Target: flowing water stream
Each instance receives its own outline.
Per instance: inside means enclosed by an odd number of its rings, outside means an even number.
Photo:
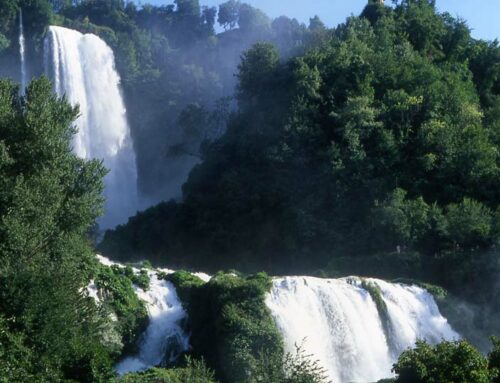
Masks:
[[[25,88],[27,84],[27,80],[26,57],[26,52],[25,41],[24,30],[22,10],[19,10],[19,49],[21,68],[21,93],[25,93]]]
[[[444,339],[451,340],[459,337],[440,313],[433,297],[425,290],[418,287],[391,283],[374,279],[365,279],[380,292],[386,311],[382,312],[369,291],[364,288],[361,279],[354,277],[338,279],[323,279],[308,277],[287,277],[274,279],[273,288],[267,299],[267,304],[284,338],[287,350],[293,353],[297,345],[321,364],[334,383],[365,382],[374,382],[380,379],[390,377],[392,365],[404,350],[414,345],[416,339],[424,339],[432,343],[436,343]]]
[[[105,178],[105,192],[106,202],[104,216],[99,222],[102,229],[110,228],[124,222],[137,211],[137,181],[136,160],[126,116],[126,111],[120,88],[120,77],[116,70],[113,51],[102,39],[92,34],[83,34],[77,31],[57,26],[51,26],[46,39],[44,56],[47,75],[53,80],[56,93],[61,96],[65,96],[72,105],[78,105],[80,114],[76,122],[78,131],[74,138],[73,145],[74,152],[81,158],[102,160],[109,171]]]

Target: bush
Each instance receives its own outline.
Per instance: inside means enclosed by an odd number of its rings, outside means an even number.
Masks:
[[[218,273],[207,283],[203,283],[197,278],[182,272],[167,277],[177,288],[190,319],[190,323],[192,354],[198,358],[204,358],[209,366],[215,370],[219,379],[223,382],[255,382],[255,376],[259,370],[260,356],[264,353],[275,358],[283,358],[283,348],[281,336],[268,309],[265,304],[265,296],[272,284],[271,279],[267,274],[261,273],[243,278],[230,274]]]
[[[144,303],[137,296],[133,287],[134,280],[138,281],[131,268],[121,268],[115,265],[109,267],[100,265],[99,270],[95,278],[95,283],[100,292],[103,302],[103,309],[115,314],[117,321],[116,327],[122,339],[123,348],[121,353],[133,353],[137,351],[137,341],[147,327],[149,321],[149,317]]]
[[[208,369],[202,361],[198,361],[187,358],[185,367],[172,369],[165,369],[155,368],[139,373],[128,374],[116,380],[115,383],[215,383],[214,373]]]
[[[462,383],[486,383],[490,382],[491,373],[488,369],[488,363],[486,358],[470,344],[463,340],[454,342],[443,342],[435,346],[430,345],[424,341],[417,341],[416,348],[405,351],[394,366],[393,371],[398,374],[396,382],[401,383],[441,383],[445,382]]]
[[[172,274],[166,275],[159,274],[159,279],[164,279],[172,283],[176,287],[176,291],[179,297],[183,303],[185,309],[189,311],[189,305],[192,299],[192,294],[194,290],[204,284],[202,280],[196,276],[188,272],[184,271],[178,271]]]
[[[492,383],[500,383],[500,338],[494,337],[492,338],[493,348],[493,349],[488,356],[489,366],[492,372],[493,377],[492,379]]]
[[[410,285],[415,285],[420,287],[426,290],[434,297],[436,301],[440,302],[446,299],[448,295],[448,291],[442,287],[414,279],[406,278],[399,278],[391,281],[394,283],[400,283]]]
[[[277,358],[277,355],[269,355],[263,354],[260,359],[255,377],[255,382],[276,383],[329,383],[325,370],[319,366],[318,362],[313,360],[310,355],[307,355],[301,347],[297,347],[295,354],[287,353],[284,358]]]
[[[465,197],[461,203],[449,205],[446,210],[447,230],[449,238],[453,243],[462,248],[468,248],[485,247],[493,243],[492,234],[493,215],[492,211],[483,204]]]

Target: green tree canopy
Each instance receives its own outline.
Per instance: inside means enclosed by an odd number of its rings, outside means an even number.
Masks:
[[[472,346],[465,341],[447,342],[443,342],[435,346],[432,346],[422,341],[418,341],[414,350],[405,351],[400,357],[393,370],[398,376],[396,380],[397,383],[438,383],[446,382],[463,383],[489,383],[491,375],[488,369],[488,364],[487,359]]]
[[[51,83],[46,78],[31,82],[25,97],[18,97],[18,88],[8,81],[0,79],[0,313],[1,337],[6,337],[6,342],[0,342],[0,355],[9,358],[18,355],[22,363],[13,365],[15,370],[5,369],[2,358],[0,377],[1,382],[42,381],[58,381],[77,378],[83,382],[103,381],[110,374],[110,362],[107,352],[99,340],[98,317],[94,304],[80,291],[87,281],[87,272],[94,256],[85,236],[102,210],[102,181],[105,171],[98,161],[83,161],[72,153],[70,140],[74,132],[72,124],[79,110],[53,95]]]

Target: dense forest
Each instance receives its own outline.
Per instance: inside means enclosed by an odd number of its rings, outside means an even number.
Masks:
[[[328,378],[310,355],[286,353],[280,335],[264,302],[272,283],[268,274],[312,274],[327,278],[358,274],[427,285],[452,325],[482,352],[463,339],[431,345],[423,341],[401,355],[393,370],[396,382],[499,383],[500,340],[488,336],[500,334],[500,206],[500,47],[498,43],[474,39],[465,21],[437,11],[433,0],[400,0],[389,7],[371,0],[361,14],[330,30],[315,16],[307,26],[284,16],[273,20],[247,3],[231,0],[216,7],[201,7],[197,0],[175,0],[171,6],[140,6],[120,0],[0,0],[0,76],[19,80],[18,25],[21,10],[24,20],[30,74],[35,78],[44,73],[43,42],[48,25],[59,25],[98,35],[112,47],[121,79],[136,154],[142,205],[148,208],[117,228],[106,232],[96,250],[120,262],[150,261],[156,266],[209,271],[216,276],[206,283],[184,271],[161,276],[175,287],[190,318],[191,349],[170,366],[117,378],[112,368],[123,356],[134,353],[148,321],[145,305],[134,294],[134,286],[149,287],[148,264],[143,264],[140,271],[100,264],[95,257],[96,220],[102,212],[104,166],[97,160],[85,161],[73,154],[71,142],[79,109],[53,94],[52,84],[44,77],[32,81],[25,92],[7,78],[0,81],[0,382],[59,382],[326,383]],[[90,282],[103,292],[101,306],[83,291]]]
[[[283,57],[275,45],[262,41],[245,52],[238,67],[236,97],[237,109],[230,114],[225,134],[202,145],[201,163],[194,168],[184,186],[182,202],[164,202],[131,218],[128,224],[107,233],[99,249],[120,260],[148,258],[156,263],[176,267],[201,268],[211,270],[234,268],[249,271],[265,270],[276,273],[316,272],[330,276],[357,274],[394,278],[398,277],[415,278],[441,285],[460,297],[485,308],[480,315],[466,315],[475,326],[490,328],[499,303],[499,254],[496,248],[500,237],[498,117],[500,86],[498,61],[500,57],[498,43],[473,39],[465,21],[436,12],[432,1],[403,1],[393,8],[370,4],[359,17],[353,17],[333,30],[324,30],[291,58]],[[195,109],[183,113],[184,122],[203,121]]]
[[[151,6],[138,7],[133,3],[120,0],[92,1],[6,1],[2,2],[3,46],[6,65],[0,67],[0,71],[18,79],[17,67],[17,2],[23,7],[26,33],[29,39],[27,56],[39,58],[32,61],[31,74],[43,73],[42,37],[48,22],[99,35],[113,48],[121,78],[138,161],[139,184],[144,205],[181,196],[181,186],[186,180],[189,170],[200,161],[200,147],[203,141],[216,138],[224,131],[228,115],[234,108],[235,73],[242,52],[258,41],[270,41],[279,48],[283,57],[289,57],[303,50],[306,43],[314,44],[325,28],[319,19],[313,19],[308,27],[284,16],[273,20],[259,10],[247,4],[232,1],[222,4],[219,11],[214,7],[200,7],[198,0],[177,0],[175,4],[157,7]],[[225,32],[216,33],[216,22]],[[13,42],[7,50],[9,38]],[[51,3],[56,11],[52,11]]]

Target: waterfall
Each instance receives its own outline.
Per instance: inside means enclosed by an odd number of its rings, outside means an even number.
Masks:
[[[60,96],[64,95],[72,105],[79,105],[80,114],[76,122],[78,131],[74,138],[73,147],[75,153],[83,159],[99,158],[110,171],[105,178],[105,194],[106,200],[104,217],[99,221],[101,228],[110,228],[123,222],[137,211],[137,179],[135,158],[123,99],[119,88],[120,78],[116,70],[113,52],[105,42],[93,34],[83,34],[66,28],[51,26],[44,45],[45,49],[44,56],[47,75],[53,79],[55,91]]]
[[[22,11],[21,9],[19,12],[19,48],[21,67],[21,93],[24,93],[27,83],[26,57],[25,56],[25,42],[24,31]]]
[[[182,327],[183,321],[187,319],[187,315],[177,294],[175,287],[169,282],[158,278],[157,273],[168,274],[173,273],[173,270],[163,269],[148,270],[148,275],[150,279],[150,285],[147,291],[137,286],[133,286],[137,297],[145,303],[149,316],[149,324],[140,341],[138,354],[124,359],[115,366],[116,372],[120,375],[144,370],[164,364],[174,362],[178,356],[189,348],[189,337]],[[93,297],[98,305],[102,303],[98,289],[93,280],[87,287],[88,296]],[[126,266],[114,262],[105,257],[97,255],[98,261],[103,265],[109,267],[115,265],[122,268]],[[206,274],[198,273],[199,277],[207,278]],[[140,273],[139,269],[133,268],[134,273]]]
[[[324,279],[309,277],[274,277],[271,290],[266,297],[266,303],[284,340],[286,350],[293,354],[297,345],[324,369],[330,380],[335,383],[368,383],[391,377],[393,365],[403,351],[414,346],[417,339],[423,339],[433,344],[446,340],[460,339],[440,312],[432,295],[421,287],[386,282],[381,280],[355,277],[336,279]],[[115,367],[119,375],[173,362],[184,351],[189,350],[189,335],[182,326],[187,317],[174,287],[171,283],[158,279],[157,273],[173,273],[171,269],[148,270],[151,286],[147,291],[135,286],[137,296],[145,302],[149,313],[150,323],[142,337],[137,355],[126,357]],[[100,294],[92,280],[87,288],[89,296],[94,297],[97,303],[101,303]],[[99,260],[104,266],[120,265],[98,255]],[[211,279],[208,274],[196,273],[200,278],[207,282]]]
[[[136,292],[139,298],[146,303],[149,315],[150,321],[142,340],[140,344],[140,350],[138,355],[126,358],[116,366],[116,371],[120,375],[130,372],[134,372],[143,370],[160,365],[164,363],[174,362],[180,353],[189,349],[189,338],[182,328],[181,323],[187,316],[178,297],[174,286],[170,283],[163,280],[159,280],[155,272],[151,271],[149,273],[151,281],[149,291],[144,291],[140,288],[136,288]]]
[[[448,340],[455,339],[459,337],[440,313],[432,296],[425,290],[418,287],[389,283],[374,279],[365,280],[379,290],[387,312],[382,313],[370,293],[362,287],[361,280],[355,277],[331,280],[308,277],[287,277],[274,279],[272,289],[266,300],[267,304],[284,338],[287,351],[293,352],[298,344],[320,364],[334,383],[365,382],[373,382],[391,376],[392,365],[403,350],[414,345],[416,339],[424,339],[432,343],[436,343],[443,339]]]

